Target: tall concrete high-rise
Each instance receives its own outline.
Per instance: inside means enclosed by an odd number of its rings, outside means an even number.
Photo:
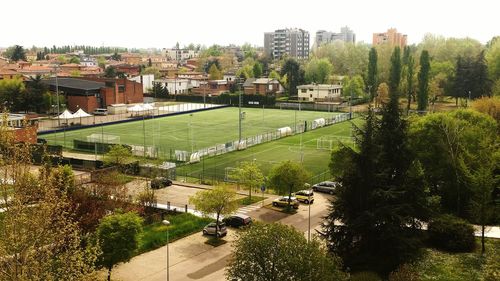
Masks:
[[[356,36],[355,34],[349,27],[345,26],[346,27],[342,27],[340,33],[331,32],[323,30],[316,31],[315,46],[317,47],[323,44],[330,43],[334,41],[338,40],[346,42],[355,43],[356,41]]]
[[[264,50],[266,54],[270,57],[274,59],[279,59],[285,54],[291,57],[299,59],[305,59],[309,57],[309,41],[310,37],[309,32],[304,30],[294,28],[296,29],[280,29],[273,32],[268,32],[264,33]]]
[[[398,46],[403,49],[407,44],[407,36],[406,34],[402,34],[397,32],[397,29],[393,28],[391,28],[386,31],[388,32],[380,33],[373,33],[373,39],[372,44],[375,45],[388,44],[393,47]]]

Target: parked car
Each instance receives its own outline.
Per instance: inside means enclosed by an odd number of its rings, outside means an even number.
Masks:
[[[251,225],[253,221],[251,217],[246,215],[240,214],[235,214],[237,215],[232,215],[223,219],[223,222],[228,226],[239,228],[239,227]]]
[[[327,181],[323,181],[312,186],[313,191],[328,193],[333,195],[335,192],[336,187],[340,185],[338,182]]]
[[[103,108],[96,108],[93,112],[94,115],[104,115],[102,116],[108,115],[108,113],[107,109]]]
[[[299,201],[294,197],[284,196],[273,200],[273,206],[278,207],[286,207],[288,206],[288,202],[290,202],[290,206],[294,208],[294,209],[298,209],[299,207]]]
[[[306,204],[313,203],[314,201],[314,192],[311,190],[301,190],[294,193],[294,195],[299,202],[302,202]]]
[[[151,181],[151,188],[156,189],[158,189],[166,187],[172,185],[172,181],[169,179],[165,177],[157,177]]]
[[[203,230],[203,235],[213,235],[217,237],[222,237],[227,235],[227,230],[226,226],[224,222],[219,223],[218,229],[216,233],[216,224],[217,223],[213,222],[205,226]]]

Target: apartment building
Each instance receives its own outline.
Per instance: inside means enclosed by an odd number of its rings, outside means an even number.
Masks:
[[[374,45],[389,44],[389,45],[394,47],[399,46],[400,48],[404,48],[407,44],[407,36],[408,35],[399,33],[396,28],[391,28],[386,31],[388,32],[378,33],[373,33],[373,39],[372,44]]]
[[[356,41],[356,35],[349,27],[345,26],[346,27],[341,27],[341,29],[339,33],[332,32],[323,30],[320,30],[316,32],[315,42],[315,46],[318,47],[323,44],[325,44],[333,42],[338,40],[351,43],[355,43]]]
[[[295,29],[280,29],[273,32],[268,32],[264,33],[264,50],[266,54],[270,57],[274,59],[278,59],[287,54],[290,57],[300,59],[307,59],[309,56],[309,45],[310,37],[309,32],[301,29],[293,28]]]

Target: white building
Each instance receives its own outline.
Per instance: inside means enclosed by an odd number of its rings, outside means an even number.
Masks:
[[[188,79],[168,78],[166,79],[160,79],[154,80],[153,84],[154,83],[159,83],[164,87],[168,88],[168,93],[172,95],[181,94],[186,94],[189,92],[190,84]]]
[[[178,62],[185,61],[192,58],[197,58],[199,54],[197,51],[188,49],[173,48],[171,49],[163,49],[164,54],[169,60],[173,60]]]
[[[297,87],[298,91],[298,96],[299,100],[304,101],[314,102],[323,101],[335,101],[340,99],[342,91],[342,86],[338,85],[330,84],[309,84],[307,85],[301,85]]]
[[[264,33],[264,51],[268,57],[275,59],[280,58],[285,55],[295,58],[300,59],[307,59],[309,56],[309,39],[310,37],[309,32],[304,30],[294,28],[296,29],[280,29],[273,32],[268,32]]]
[[[141,75],[130,78],[128,79],[139,83],[142,83],[143,87],[143,91],[144,93],[149,92],[153,87],[154,75],[152,74],[148,74],[144,75]]]

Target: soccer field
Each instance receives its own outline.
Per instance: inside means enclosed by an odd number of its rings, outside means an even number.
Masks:
[[[119,136],[119,143],[141,146],[153,146],[158,148],[162,155],[167,155],[170,150],[182,150],[189,151],[237,140],[239,135],[238,124],[238,107],[225,108],[180,115],[109,125],[45,135],[39,137],[47,140],[49,144],[57,144],[73,150],[73,139],[86,140],[91,134],[110,136]],[[248,137],[267,132],[271,132],[279,128],[287,126],[293,127],[295,122],[300,123],[306,121],[310,122],[318,118],[330,118],[339,113],[334,113],[310,111],[302,111],[271,109],[243,108],[244,116],[242,123],[242,137]]]
[[[312,176],[311,181],[321,181],[329,178],[328,166],[330,159],[331,149],[317,149],[317,140],[321,138],[331,140],[333,145],[337,144],[340,141],[348,145],[352,144],[351,132],[352,126],[352,122],[344,122],[296,135],[254,146],[242,151],[236,151],[214,157],[208,158],[199,163],[178,167],[177,172],[178,179],[181,180],[185,177],[204,179],[208,181],[216,179],[220,181],[224,180],[226,168],[236,168],[241,161],[256,161],[259,165],[265,175],[267,175],[273,165],[286,160],[290,160],[303,163],[304,167],[310,172]],[[353,123],[359,124],[363,121],[359,118],[353,120]]]

